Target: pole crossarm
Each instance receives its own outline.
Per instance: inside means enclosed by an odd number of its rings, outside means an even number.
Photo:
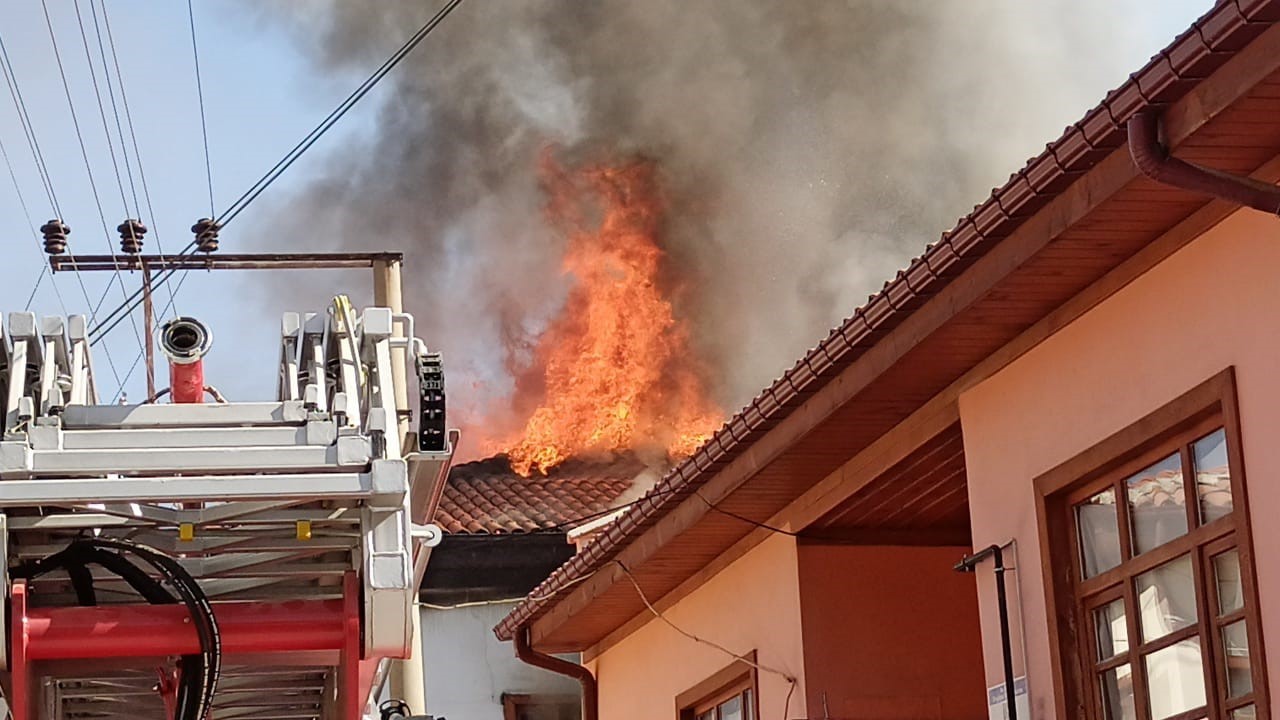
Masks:
[[[205,255],[58,255],[49,257],[50,267],[55,272],[67,270],[90,271],[142,270],[147,267],[153,273],[168,270],[255,270],[373,268],[379,263],[402,262],[404,254],[392,252],[370,252],[364,253],[334,252],[330,253],[256,253]]]

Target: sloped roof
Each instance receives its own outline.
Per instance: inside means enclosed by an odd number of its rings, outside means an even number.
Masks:
[[[709,500],[685,503],[730,466],[750,467],[759,483],[747,491],[739,484],[736,510],[762,522],[838,465],[832,441],[851,453],[865,446],[983,359],[1172,226],[1202,207],[1207,200],[1139,179],[1132,184],[1133,193],[1092,217],[1143,213],[1118,222],[1109,217],[1064,240],[1078,222],[1036,232],[1037,242],[1055,239],[1056,246],[1018,264],[994,251],[1081,177],[1124,150],[1126,121],[1137,112],[1174,104],[1280,20],[1278,0],[1238,0],[1218,4],[1034,158],[892,280],[721,428],[692,456],[680,464],[585,549],[554,573],[494,629],[500,639],[509,640],[518,629],[545,615],[570,593],[607,595],[611,602],[590,606],[584,596],[571,614],[559,616],[561,625],[593,615],[576,629],[543,641],[541,649],[557,652],[581,650],[645,608],[625,581],[610,580],[602,591],[581,581],[607,567],[625,549],[678,508],[690,509],[680,522],[716,524],[715,533],[665,534],[655,552],[681,559],[678,569],[651,580],[649,591],[658,598],[747,533],[751,525],[708,514]],[[1222,149],[1232,140],[1214,136],[1199,143],[1190,158],[1232,172],[1250,173],[1275,154],[1269,125],[1259,125],[1256,147]],[[972,299],[951,284],[983,260],[987,278],[1002,270],[1007,286]],[[808,403],[838,378],[861,367],[869,379],[859,388],[837,388],[833,396],[852,395],[837,405]],[[757,449],[768,436],[787,437],[794,427],[807,428],[784,448]],[[1103,203],[1114,190],[1086,187],[1088,202]],[[880,342],[907,325],[895,348]],[[877,352],[882,356],[903,355],[890,365],[881,357],[859,363]],[[937,311],[917,321],[921,307]],[[1261,105],[1241,112],[1274,112]],[[1027,249],[1021,246],[1004,254],[1013,257]],[[966,312],[965,322],[950,322]],[[929,302],[946,295],[947,303]]]
[[[554,468],[545,476],[522,477],[513,471],[505,455],[452,467],[436,516],[436,523],[448,534],[512,534],[564,529],[595,518],[615,507],[647,467],[634,456],[623,455],[603,460],[571,460]]]

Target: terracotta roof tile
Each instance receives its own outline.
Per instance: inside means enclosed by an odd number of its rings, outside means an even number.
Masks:
[[[498,456],[452,467],[436,516],[436,523],[448,534],[506,534],[561,529],[595,518],[603,511],[626,502],[625,497],[647,466],[633,456],[621,456],[600,461],[571,460],[555,468],[546,476],[522,477],[514,472],[505,456]],[[649,486],[645,485],[637,489],[636,497]]]

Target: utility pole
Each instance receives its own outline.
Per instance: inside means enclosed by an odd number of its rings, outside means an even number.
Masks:
[[[408,658],[392,662],[390,673],[391,696],[402,700],[416,713],[426,713],[425,682],[421,633],[421,613],[417,609],[416,597],[410,620],[411,628],[411,653]],[[375,305],[389,308],[395,313],[403,313],[402,273],[402,260],[390,257],[373,262]],[[407,370],[402,353],[392,355],[392,373],[396,390],[395,404],[397,411],[397,432],[403,455],[417,450],[409,428],[409,406],[407,386]],[[398,325],[394,330],[394,337],[403,337],[403,331]]]

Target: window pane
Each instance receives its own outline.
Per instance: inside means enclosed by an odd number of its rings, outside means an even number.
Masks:
[[[1219,606],[1219,615],[1225,615],[1243,607],[1243,597],[1238,554],[1236,550],[1232,550],[1213,557],[1213,562],[1216,581]]]
[[[719,716],[720,720],[743,720],[742,705],[742,700],[741,696],[737,696],[719,705]]]
[[[1240,697],[1252,691],[1252,683],[1246,622],[1242,620],[1222,628],[1228,689],[1228,697],[1233,698]]]
[[[1180,455],[1176,453],[1126,479],[1126,483],[1135,554],[1144,553],[1184,534],[1188,531],[1185,506],[1185,496]]]
[[[1230,513],[1233,508],[1230,471],[1226,444],[1225,431],[1220,429],[1196,442],[1192,447],[1196,474],[1196,485],[1199,498],[1201,523],[1208,523]]]
[[[1094,610],[1095,631],[1097,635],[1098,659],[1104,661],[1127,651],[1128,643],[1125,612],[1123,599],[1118,599],[1106,605]]]
[[[1196,595],[1191,556],[1183,555],[1136,578],[1136,587],[1143,642],[1155,640],[1177,630],[1194,625],[1197,621]]]
[[[1088,499],[1076,507],[1081,562],[1084,577],[1088,578],[1120,565],[1121,557],[1115,495],[1114,489],[1108,489]]]
[[[1126,664],[1100,674],[1100,681],[1103,700],[1105,720],[1136,720],[1137,716],[1135,708],[1132,681],[1132,675],[1130,665]]]
[[[1206,699],[1200,643],[1198,637],[1188,639],[1154,652],[1145,657],[1145,662],[1152,720],[1160,720],[1205,705]]]
[[[753,701],[752,690],[748,689],[743,692],[743,714],[744,720],[754,720],[753,716],[754,710],[754,705]]]
[[[1231,720],[1256,720],[1256,709],[1254,705],[1249,705],[1236,709],[1231,712]]]

